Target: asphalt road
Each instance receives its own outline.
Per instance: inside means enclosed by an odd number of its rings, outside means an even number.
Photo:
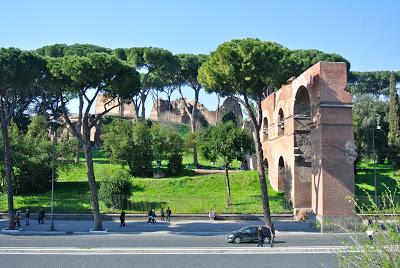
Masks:
[[[263,252],[256,254],[248,254],[248,250],[256,247],[255,243],[235,244],[229,244],[225,242],[225,235],[183,235],[158,232],[154,233],[128,234],[76,235],[43,235],[39,236],[31,235],[0,235],[0,267],[281,267],[337,267],[337,261],[334,252],[326,251],[318,253],[305,251],[298,255],[293,249],[313,247],[317,249],[341,245],[341,241],[348,236],[344,234],[294,233],[280,234],[274,248],[265,248]],[[169,254],[168,249],[192,249],[194,248],[207,248],[206,252],[199,251],[195,254]],[[23,252],[9,254],[3,250],[6,248],[16,248],[26,250]],[[41,248],[56,250],[55,253],[31,251],[31,248]],[[104,254],[100,251],[106,248],[120,249],[120,252]],[[142,249],[151,250],[147,253],[128,253],[129,250]],[[237,253],[225,253],[220,249],[244,251]],[[66,247],[76,250],[72,253],[68,253]],[[153,249],[161,251],[152,254]],[[84,251],[88,249],[93,251],[89,253]],[[273,250],[278,250],[274,254]]]
[[[225,243],[225,235],[182,235],[157,232],[158,233],[128,234],[75,235],[55,235],[57,236],[45,235],[38,236],[32,235],[27,236],[17,235],[0,235],[0,247],[66,247],[89,248],[114,247],[135,247],[139,248],[148,247],[238,247],[250,247],[257,245],[253,243],[245,243],[239,244]],[[275,247],[332,246],[338,246],[342,245],[342,241],[349,236],[345,234],[327,234],[315,233],[309,234],[305,233],[299,234],[286,234],[282,233],[277,235],[275,242]]]
[[[306,267],[337,267],[336,257],[332,254],[313,254],[301,255],[295,254],[273,255],[217,255],[214,254],[210,255],[111,255],[103,256],[99,255],[79,256],[63,255],[59,256],[51,255],[0,255],[1,267],[7,268],[10,267],[16,268],[27,267],[86,267],[84,268],[99,267],[161,267],[165,268],[170,267],[178,268],[183,267],[205,267],[209,268],[214,267],[280,267],[278,268],[293,267],[299,268]]]

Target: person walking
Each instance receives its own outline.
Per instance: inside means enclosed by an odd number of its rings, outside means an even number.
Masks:
[[[125,215],[126,215],[124,211],[122,211],[120,215],[120,227],[125,227]]]
[[[20,216],[21,212],[17,210],[15,213],[14,220],[16,226],[21,227],[20,220],[21,214]]]
[[[160,220],[163,221],[165,220],[165,213],[163,208],[161,208],[160,215]]]
[[[166,221],[168,221],[169,223],[172,212],[170,208],[168,207],[166,211],[166,215],[167,215]]]
[[[270,234],[270,247],[273,247],[274,246],[275,232],[275,228],[273,223],[271,223]]]
[[[25,225],[29,225],[30,221],[30,213],[29,209],[26,209],[25,216]]]
[[[43,208],[41,208],[38,214],[38,223],[40,224],[44,224],[45,212]]]
[[[263,247],[264,239],[265,239],[264,234],[264,232],[262,226],[259,226],[258,229],[257,234],[258,232],[258,242],[257,247]]]

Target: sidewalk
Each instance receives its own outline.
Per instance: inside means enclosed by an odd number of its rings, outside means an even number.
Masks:
[[[249,225],[262,225],[263,221],[222,221],[194,220],[180,221],[164,222],[159,221],[155,224],[148,224],[145,218],[140,221],[126,221],[126,227],[120,227],[118,221],[103,221],[103,230],[108,229],[108,234],[116,233],[127,234],[152,233],[156,232],[161,233],[201,235],[207,236],[218,235],[223,235]],[[37,221],[32,220],[30,225],[25,226],[21,220],[22,230],[12,234],[19,235],[54,235],[77,234],[93,234],[88,232],[92,227],[93,221],[81,220],[76,221],[70,220],[55,220],[54,224],[56,231],[52,232],[49,231],[50,222],[47,218],[44,225],[38,224]],[[274,221],[275,227],[278,232],[298,232],[317,233],[318,231],[306,223],[293,221]],[[0,229],[6,228],[7,224],[7,220],[3,218],[0,222]],[[2,231],[0,234],[4,234]]]

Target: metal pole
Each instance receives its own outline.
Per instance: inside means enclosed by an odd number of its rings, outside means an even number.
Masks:
[[[55,168],[55,152],[56,138],[56,134],[54,122],[51,122],[52,134],[52,174],[51,181],[52,179],[51,188],[51,218],[50,231],[54,231],[55,230],[54,225],[53,215],[54,203],[54,186]]]
[[[375,205],[378,206],[378,201],[377,190],[376,173],[376,161],[375,144],[375,126],[373,129],[373,151],[374,167],[374,197]]]

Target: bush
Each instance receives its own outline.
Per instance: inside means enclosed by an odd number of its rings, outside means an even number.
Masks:
[[[171,175],[178,174],[182,172],[182,154],[174,154],[173,156],[172,154],[168,160],[168,164],[167,171],[169,175]]]
[[[103,176],[100,186],[99,194],[100,198],[104,203],[107,208],[118,209],[126,209],[126,205],[132,193],[131,177],[129,173],[125,171],[120,171],[116,174]]]

